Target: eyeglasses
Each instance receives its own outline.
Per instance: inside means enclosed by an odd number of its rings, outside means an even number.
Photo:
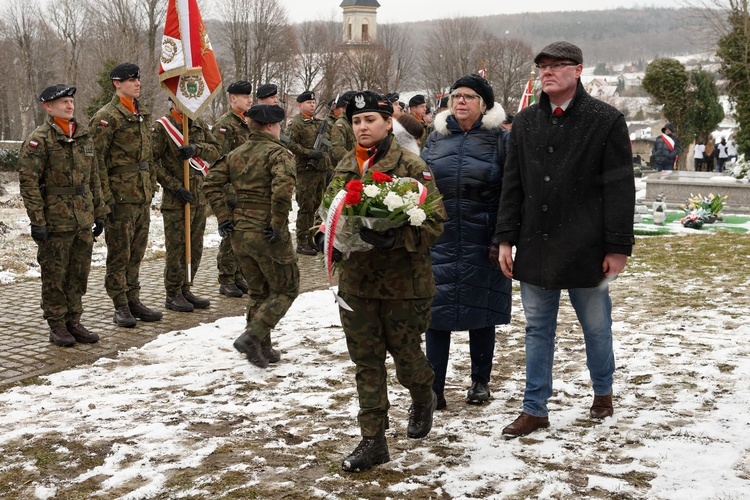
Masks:
[[[562,62],[558,61],[553,63],[543,64],[536,64],[536,68],[543,72],[549,69],[555,72],[559,71],[563,68],[569,66],[577,66],[579,63],[569,62]]]
[[[457,93],[453,93],[455,94],[451,94],[452,99],[457,100],[463,99],[467,102],[480,98],[481,97],[477,94],[471,94]]]

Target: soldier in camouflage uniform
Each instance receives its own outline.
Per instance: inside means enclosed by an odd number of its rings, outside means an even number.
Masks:
[[[246,327],[245,331],[234,343],[235,348],[246,355],[251,363],[262,368],[279,361],[280,355],[271,345],[270,332],[285,314],[299,293],[299,272],[288,226],[288,216],[292,206],[292,196],[295,184],[295,168],[292,155],[279,140],[284,112],[281,107],[273,105],[255,105],[246,113],[253,133],[248,142],[221,158],[210,170],[204,185],[204,190],[219,222],[220,235],[231,234],[233,248],[250,287]],[[230,182],[238,195],[237,206],[230,213],[224,201],[223,187]]]
[[[256,95],[258,104],[262,104],[279,105],[280,101],[278,97],[278,90],[275,84],[266,83],[259,86]]]
[[[94,146],[86,128],[77,124],[73,118],[76,87],[59,84],[44,89],[39,98],[48,115],[44,123],[35,130],[22,145],[18,162],[20,191],[31,223],[31,235],[38,245],[37,259],[41,269],[42,291],[41,307],[50,328],[49,340],[59,346],[68,347],[77,343],[96,343],[100,337],[86,328],[79,322],[83,311],[82,298],[86,291],[94,238],[103,231],[108,210],[101,197],[101,188]]]
[[[150,223],[150,205],[156,185],[156,175],[151,156],[151,133],[150,112],[137,101],[141,90],[139,67],[133,64],[123,63],[112,69],[109,76],[116,91],[112,101],[101,108],[91,119],[90,126],[96,149],[102,187],[102,197],[110,208],[109,219],[105,236],[108,250],[106,266],[105,287],[115,306],[114,322],[121,327],[135,327],[137,318],[143,321],[157,321],[162,319],[162,313],[148,308],[139,300],[140,283],[139,276],[140,266],[147,246]]]
[[[165,245],[165,259],[164,282],[166,293],[165,305],[168,309],[180,312],[192,312],[195,308],[202,309],[210,306],[210,300],[194,296],[190,288],[201,261],[207,213],[206,199],[202,187],[209,166],[219,158],[219,144],[205,123],[199,119],[195,120],[187,118],[175,108],[172,100],[169,115],[161,118],[154,123],[152,145],[158,181],[164,189],[161,210],[164,223]],[[187,275],[185,260],[185,206],[190,203],[190,225],[191,275]],[[189,120],[188,144],[182,145],[183,119]],[[189,188],[184,187],[184,160],[189,160]]]
[[[417,94],[409,100],[409,113],[418,120],[423,127],[423,130],[421,136],[417,138],[420,150],[424,147],[427,137],[429,133],[428,126],[425,121],[425,116],[427,112],[427,104],[424,95],[420,94]]]
[[[252,105],[252,87],[249,82],[240,80],[229,85],[227,89],[230,102],[230,108],[214,125],[215,135],[220,144],[220,156],[224,156],[234,149],[243,144],[249,139],[251,132],[246,122],[244,114]],[[230,237],[223,237],[221,241],[217,255],[217,267],[219,272],[220,294],[230,297],[240,297],[248,291],[248,286],[243,277],[239,266],[232,250]],[[226,196],[228,207],[232,211],[236,202],[236,194],[230,184],[226,186]]]
[[[341,95],[335,105],[333,114],[335,118],[330,128],[331,132],[331,143],[330,154],[332,165],[334,169],[347,153],[354,150],[356,144],[356,140],[350,123],[345,116],[345,110],[350,98],[354,93],[353,91],[348,91]]]
[[[310,91],[305,91],[296,98],[300,112],[293,120],[288,129],[290,140],[289,149],[295,154],[297,176],[296,199],[298,206],[296,225],[297,253],[314,256],[317,252],[311,239],[310,231],[314,223],[315,213],[322,199],[322,194],[325,188],[326,174],[330,169],[329,156],[323,151],[314,151],[313,146],[318,133],[321,121],[313,116],[316,102],[314,93]],[[330,128],[326,134],[326,139],[330,141]]]
[[[358,446],[342,463],[344,471],[359,472],[390,460],[385,437],[388,421],[389,404],[387,390],[386,354],[390,353],[394,361],[399,382],[409,390],[412,400],[407,435],[411,438],[422,438],[430,432],[437,399],[431,388],[434,372],[421,347],[421,336],[430,323],[430,308],[435,292],[429,249],[443,231],[443,222],[428,220],[420,226],[407,225],[381,233],[367,228],[361,229],[360,238],[374,247],[371,251],[353,252],[340,263],[339,294],[353,310],[339,309],[350,356],[356,367],[356,379],[360,410],[358,415],[362,438]],[[418,156],[401,148],[392,136],[392,106],[384,97],[369,91],[355,93],[347,107],[347,116],[352,122],[358,144],[335,169],[334,178],[361,179],[364,161],[371,159],[370,168],[393,176],[414,178],[424,184],[430,194],[437,190],[429,168]],[[322,248],[322,232],[315,236],[317,247]],[[441,203],[436,218],[441,219],[446,215]]]

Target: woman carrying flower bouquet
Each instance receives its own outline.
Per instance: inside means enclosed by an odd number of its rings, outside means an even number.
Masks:
[[[368,245],[369,250],[348,252],[348,248],[337,248],[336,257],[341,258],[339,251],[348,253],[339,263],[339,295],[352,310],[339,309],[350,356],[356,367],[356,379],[360,410],[358,416],[362,439],[356,448],[342,463],[343,471],[360,472],[390,460],[384,432],[389,426],[388,417],[389,403],[387,391],[386,354],[390,353],[394,361],[399,382],[409,390],[412,402],[407,432],[408,438],[422,438],[430,432],[437,399],[431,388],[434,373],[421,347],[421,334],[429,323],[430,307],[435,291],[429,252],[430,245],[436,241],[443,229],[444,209],[429,169],[418,156],[401,148],[392,135],[392,105],[383,97],[367,90],[353,95],[346,109],[347,118],[351,121],[357,142],[356,151],[349,152],[336,167],[333,179],[324,198],[324,209],[343,184],[349,186],[346,203],[357,205],[370,189],[360,181],[384,185],[395,178],[409,178],[420,182],[431,201],[427,216],[417,217],[418,209],[399,227],[378,231],[362,227],[358,236]],[[321,232],[316,235],[316,244],[323,251],[325,235]]]
[[[444,391],[452,331],[469,331],[469,340],[472,384],[467,394],[467,403],[480,404],[490,399],[489,383],[495,344],[495,325],[510,323],[511,308],[511,280],[504,276],[498,265],[498,246],[492,244],[498,209],[504,159],[504,141],[503,122],[506,116],[501,106],[495,103],[493,90],[487,81],[479,75],[472,74],[459,78],[451,87],[448,110],[442,112],[434,119],[435,129],[428,138],[421,155],[433,171],[437,185],[442,195],[448,215],[444,233],[430,250],[438,294],[432,304],[432,322],[425,334],[427,355],[435,371],[433,389],[438,396],[438,410],[447,407]]]

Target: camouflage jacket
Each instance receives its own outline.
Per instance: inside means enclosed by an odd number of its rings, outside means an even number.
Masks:
[[[204,192],[216,216],[219,223],[233,219],[235,229],[249,231],[261,231],[269,226],[281,231],[287,230],[288,215],[292,207],[293,192],[296,181],[296,172],[292,153],[279,141],[266,132],[254,132],[247,142],[220,159],[212,166],[204,183]],[[237,194],[238,201],[233,213],[229,210],[224,202],[223,187],[230,182]]]
[[[331,142],[332,144],[330,154],[334,168],[335,168],[348,152],[353,151],[356,146],[356,139],[351,125],[345,116],[341,116],[335,121],[331,130]]]
[[[427,220],[420,226],[405,225],[396,229],[396,242],[393,248],[388,250],[375,248],[365,252],[352,252],[347,259],[341,261],[341,272],[339,278],[339,290],[364,298],[383,299],[409,299],[433,297],[436,292],[429,251],[430,246],[436,241],[443,231],[443,221],[446,217],[445,209],[440,201],[436,221]],[[388,152],[371,168],[397,177],[412,177],[425,185],[430,193],[436,192],[437,188],[430,169],[420,157],[402,148],[391,135],[391,144]],[[354,151],[347,154],[334,170],[334,178],[342,177],[346,181],[361,178]],[[336,194],[329,191],[328,197]]]
[[[214,125],[213,132],[220,146],[220,155],[222,156],[227,154],[232,150],[245,143],[249,138],[251,134],[249,127],[243,118],[231,109],[219,118]]]
[[[289,148],[295,155],[296,167],[298,173],[310,171],[318,171],[322,172],[327,171],[331,168],[327,154],[317,162],[317,169],[312,169],[308,163],[310,156],[313,152],[313,148],[321,122],[322,121],[316,118],[309,119],[300,114],[295,116],[288,128],[287,133],[290,139]],[[330,140],[330,127],[325,134],[325,138]]]
[[[121,103],[119,97],[115,94],[111,102],[102,107],[92,118],[89,125],[96,149],[102,187],[102,197],[108,205],[119,203],[150,203],[156,186],[156,173],[151,160],[151,131],[150,112],[136,102],[139,114],[132,113]]]
[[[20,191],[32,226],[46,225],[50,231],[57,232],[78,230],[92,227],[95,218],[104,217],[110,210],[101,197],[101,186],[94,144],[88,131],[84,126],[77,124],[72,138],[67,136],[49,115],[45,122],[32,132],[21,148],[18,162]]]
[[[156,168],[158,182],[164,189],[161,209],[182,209],[184,204],[175,193],[184,185],[184,161],[178,157],[178,147],[168,134],[163,125],[157,121],[154,125],[152,142],[153,148],[153,157]],[[210,164],[214,163],[219,157],[219,145],[209,128],[202,120],[190,120],[188,142],[197,146],[197,156]],[[202,188],[205,177],[203,173],[189,165],[189,188],[194,198],[193,205],[203,206],[207,203]],[[177,122],[170,113],[166,118],[182,133],[183,125]]]

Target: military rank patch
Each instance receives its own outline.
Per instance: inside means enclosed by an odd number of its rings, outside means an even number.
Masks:
[[[432,180],[432,176],[430,171],[427,170],[422,172],[422,175],[425,180]]]
[[[35,141],[31,140],[30,142],[29,140],[29,146],[35,148],[39,147],[38,146],[38,143]]]
[[[219,128],[219,132],[223,134],[226,134],[227,129],[225,128]]]
[[[107,123],[109,122],[103,119],[101,119],[99,123],[100,123],[100,125],[107,127],[109,123]]]
[[[343,128],[343,124],[337,124],[335,125],[339,128]]]

